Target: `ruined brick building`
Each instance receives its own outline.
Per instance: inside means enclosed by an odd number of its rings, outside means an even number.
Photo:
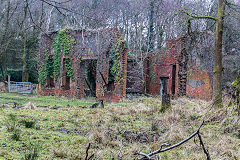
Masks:
[[[126,97],[126,93],[145,93],[153,95],[158,95],[169,94],[174,98],[184,95],[201,99],[210,100],[212,95],[212,77],[208,68],[203,65],[196,65],[196,61],[189,56],[186,49],[186,37],[168,40],[166,46],[166,50],[163,52],[146,53],[143,57],[137,56],[137,58],[127,57],[127,46],[120,33],[117,28],[111,28],[107,29],[82,31],[84,30],[73,30],[67,29],[60,31],[42,35],[41,38],[40,55],[41,59],[40,69],[41,88],[38,92],[42,95],[61,95],[80,98],[90,95],[96,96],[97,100],[102,99],[106,101],[118,101],[122,98]]]
[[[67,29],[60,31],[41,35],[40,54],[41,63],[39,66],[39,72],[41,84],[39,92],[42,95],[62,95],[72,97],[82,98],[86,95],[91,95],[96,96],[97,100],[102,99],[106,101],[117,101],[126,96],[127,57],[127,48],[126,44],[117,28],[108,28],[110,29],[94,30],[75,30]]]
[[[196,63],[189,55],[186,50],[186,36],[181,38],[173,39],[167,41],[166,47],[166,51],[162,53],[148,53],[145,57],[141,57],[142,61],[136,59],[129,58],[128,63],[127,93],[147,93],[153,95],[161,95],[165,93],[172,95],[173,98],[184,95],[201,99],[210,100],[212,95],[212,80],[210,72],[204,65],[200,67],[195,65]]]

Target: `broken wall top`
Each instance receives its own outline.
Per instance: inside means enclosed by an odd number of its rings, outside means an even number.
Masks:
[[[113,45],[117,43],[119,40],[123,40],[121,34],[117,28],[105,28],[107,29],[91,30],[78,30],[66,29],[66,30],[74,41],[75,41],[75,43],[73,47],[75,56],[80,57],[83,59],[97,59],[97,57],[109,51]],[[55,37],[58,32],[59,31],[55,31],[50,33],[41,35],[40,53],[44,53],[43,49],[47,49],[50,54],[54,54],[52,44]]]

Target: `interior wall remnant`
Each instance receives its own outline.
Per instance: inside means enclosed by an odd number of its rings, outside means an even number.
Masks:
[[[187,84],[186,93],[188,96],[197,98],[206,100],[210,100],[212,99],[212,95],[213,91],[211,83],[211,76],[209,72],[206,68],[199,68],[195,66],[192,63],[191,67],[188,72],[187,79]]]
[[[76,89],[74,95],[75,96],[78,98],[83,98],[84,96],[84,92],[85,94],[84,89],[86,87],[82,87],[85,86],[85,72],[86,68],[85,70],[86,64],[85,66],[86,61],[80,61],[79,63],[75,63],[74,71],[75,75],[75,83]]]
[[[178,96],[185,96],[187,95],[186,90],[187,82],[188,66],[189,61],[187,60],[189,59],[185,48],[183,48],[182,52],[181,50],[181,55],[179,61],[179,71],[178,75],[179,81],[179,87]]]

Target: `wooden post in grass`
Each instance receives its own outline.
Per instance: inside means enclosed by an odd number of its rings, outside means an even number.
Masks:
[[[8,92],[10,92],[10,75],[8,75]]]
[[[170,99],[170,95],[168,94],[163,94],[162,97],[162,107],[166,109],[170,107],[171,105]]]
[[[167,90],[168,86],[168,79],[170,78],[166,77],[162,77],[161,79],[163,87],[162,94],[162,107],[161,111],[163,111],[163,112],[168,108],[171,106],[170,100],[170,96],[167,92],[168,88]]]

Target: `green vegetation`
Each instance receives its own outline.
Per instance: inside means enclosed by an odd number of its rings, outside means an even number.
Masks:
[[[16,102],[20,105],[25,105],[30,101],[37,106],[54,105],[60,106],[59,109],[44,108],[26,109],[0,108],[0,159],[84,159],[88,143],[92,144],[88,155],[94,154],[94,159],[126,159],[135,159],[138,157],[134,153],[138,151],[149,152],[158,149],[160,145],[165,142],[173,144],[187,137],[197,129],[203,117],[205,117],[207,121],[206,125],[201,129],[201,134],[204,142],[209,151],[212,159],[236,159],[240,157],[239,146],[240,142],[239,125],[236,120],[239,118],[235,112],[233,107],[214,109],[209,113],[208,103],[204,101],[182,98],[173,101],[173,106],[164,113],[160,113],[161,103],[158,98],[136,98],[132,100],[123,100],[122,102],[113,104],[105,103],[105,108],[90,109],[89,106],[95,102],[95,100],[80,100],[52,97],[42,97],[26,95],[8,94],[0,94],[0,106],[9,102]],[[183,145],[170,151],[158,155],[163,159],[206,159],[202,149],[191,140]],[[207,117],[203,116],[207,113]]]
[[[234,80],[234,83],[233,81],[232,86],[236,88],[236,90],[240,91],[240,74],[238,78],[235,79],[237,80]]]
[[[154,58],[152,61],[151,65],[152,75],[152,79],[155,83],[156,81],[156,75],[157,71],[156,73],[157,67],[157,58]]]
[[[45,82],[48,76],[49,77],[54,78],[53,75],[53,62],[51,60],[50,56],[47,52],[47,50],[45,50],[45,55],[44,53],[45,58],[45,62],[42,62],[42,63],[39,70],[38,75],[39,73],[39,83],[41,83],[43,85]]]
[[[122,78],[121,71],[122,70],[120,62],[121,56],[121,55],[128,46],[127,42],[122,39],[122,37],[116,40],[117,42],[115,46],[111,49],[109,59],[109,77],[109,82],[114,82],[115,80],[118,84],[120,83]]]
[[[72,78],[74,80],[73,74],[72,63],[72,57],[71,52],[73,44],[75,44],[75,40],[71,38],[66,28],[61,30],[60,29],[54,40],[53,45],[54,51],[56,55],[55,57],[54,55],[54,69],[56,78],[56,80],[59,75],[60,65],[59,66],[60,62],[58,61],[62,59],[60,57],[59,59],[60,51],[62,51],[65,57],[65,65],[67,69],[67,76]]]
[[[62,98],[51,96],[41,96],[25,94],[19,94],[5,93],[1,93],[0,96],[0,105],[3,104],[10,102],[15,102],[20,106],[25,105],[29,102],[31,102],[35,104],[37,106],[43,106],[54,105],[64,107],[68,106],[66,105],[73,106],[84,106],[92,104],[96,100],[85,100],[73,99],[69,99],[62,97]]]

